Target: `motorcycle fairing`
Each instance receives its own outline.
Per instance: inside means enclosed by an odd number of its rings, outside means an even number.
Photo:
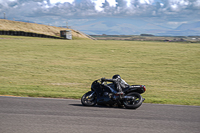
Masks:
[[[97,103],[100,104],[111,104],[115,102],[111,99],[112,97],[112,93],[116,93],[116,90],[113,89],[111,84],[103,85],[98,82],[99,81],[94,81],[91,86],[91,90],[96,92],[97,96]],[[107,92],[107,95],[104,95],[104,92]]]

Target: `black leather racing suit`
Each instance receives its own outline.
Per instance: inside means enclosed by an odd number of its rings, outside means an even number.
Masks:
[[[124,80],[119,78],[115,79],[107,79],[103,78],[100,80],[105,81],[113,82],[118,92],[122,92],[122,88],[123,89],[131,86],[127,84]]]

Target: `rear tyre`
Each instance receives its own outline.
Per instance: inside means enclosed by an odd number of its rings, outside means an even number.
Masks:
[[[129,109],[135,109],[141,106],[143,101],[143,100],[142,96],[138,93],[134,92],[130,93],[129,93],[125,96],[131,96],[135,98],[131,99],[124,99],[123,102],[124,106]]]
[[[85,106],[92,106],[96,105],[97,101],[96,93],[92,91],[90,91],[88,92],[82,96],[81,101],[81,103]]]

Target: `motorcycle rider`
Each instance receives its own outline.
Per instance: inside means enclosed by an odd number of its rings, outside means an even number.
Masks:
[[[124,94],[122,90],[123,89],[131,86],[125,82],[120,76],[120,75],[117,74],[113,76],[112,79],[101,78],[102,81],[106,81],[113,82],[118,92],[116,93],[119,94]]]

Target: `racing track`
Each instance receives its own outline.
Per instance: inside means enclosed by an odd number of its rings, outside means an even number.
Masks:
[[[60,99],[31,98],[12,97],[0,96],[0,133],[123,133],[168,133],[199,133],[200,129],[200,106],[184,106],[166,105],[148,104],[144,104],[136,110],[131,110],[120,108],[100,107],[102,106],[88,107],[82,106],[80,100]]]

